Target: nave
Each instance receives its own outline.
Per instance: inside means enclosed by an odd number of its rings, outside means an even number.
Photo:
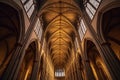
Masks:
[[[0,0],[0,80],[119,80],[120,78],[120,30],[120,0]]]

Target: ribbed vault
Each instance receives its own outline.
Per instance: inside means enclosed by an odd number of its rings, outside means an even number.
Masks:
[[[49,52],[50,55],[54,65],[57,68],[62,68],[66,66],[64,65],[68,62],[67,61],[70,57],[72,53],[73,43],[75,36],[75,29],[76,29],[74,24],[76,24],[77,23],[78,15],[80,15],[78,11],[79,8],[78,8],[73,0],[48,0],[45,5],[44,4],[40,11],[42,13],[40,13],[42,17],[43,23],[45,24],[43,28],[45,31],[45,36],[47,44],[47,45]]]

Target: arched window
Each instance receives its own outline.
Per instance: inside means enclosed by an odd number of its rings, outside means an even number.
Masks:
[[[33,1],[35,0],[21,0],[24,6],[26,12],[29,18],[30,18],[35,8],[34,2]]]
[[[84,0],[84,3],[85,9],[91,20],[92,20],[94,16],[99,5],[101,1],[102,0]]]
[[[65,71],[62,69],[57,69],[55,72],[55,77],[64,77],[65,75]]]

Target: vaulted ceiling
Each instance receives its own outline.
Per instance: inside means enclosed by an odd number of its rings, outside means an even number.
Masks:
[[[65,67],[66,64],[70,57],[72,53],[74,40],[75,38],[76,33],[77,25],[76,26],[79,16],[80,18],[79,8],[75,2],[73,1],[75,0],[47,0],[45,4],[44,4],[40,10],[40,18],[41,16],[44,24],[43,25],[44,27],[43,28],[45,32],[45,37],[47,44],[47,45],[49,52],[50,55],[54,65],[57,68],[61,68]]]

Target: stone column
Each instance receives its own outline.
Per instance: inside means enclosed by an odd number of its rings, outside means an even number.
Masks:
[[[94,75],[90,66],[89,60],[87,60],[84,62],[84,66],[86,77],[87,80],[95,80],[95,79]]]
[[[108,45],[108,43],[107,45],[105,41],[104,44],[102,39],[100,42],[100,39],[97,34],[93,28],[93,27],[90,22],[92,21],[90,20],[89,16],[86,16],[87,14],[83,8],[81,14],[82,12],[82,16],[87,26],[86,26],[88,30],[91,34],[92,35],[97,46],[96,46],[99,51],[102,58],[106,65],[112,79],[115,80],[119,80],[120,70],[120,61],[114,56],[114,52],[112,51]]]
[[[20,51],[22,47],[22,45],[20,42],[19,44],[21,44],[21,45],[17,45],[17,46],[14,53],[13,53],[9,62],[6,69],[3,74],[2,76],[2,80],[7,80],[7,79],[11,80],[10,76],[11,77],[13,77],[14,73],[13,72],[16,68],[18,66],[14,66],[14,63],[17,62],[18,64],[18,60],[17,59],[20,54],[21,51]]]
[[[91,62],[95,70],[98,80],[102,80],[101,73],[100,75],[99,70],[95,62]]]
[[[107,43],[102,43],[101,45],[100,41],[97,43],[98,45],[97,49],[98,48],[100,52],[100,54],[101,56],[106,65],[112,79],[114,80],[118,80],[119,79],[120,71],[120,62],[116,56],[115,55],[115,54],[112,49],[111,49],[109,44]]]
[[[34,62],[33,66],[34,64],[32,71],[31,79],[29,80],[37,80],[38,78],[39,68],[40,64],[38,59],[37,61],[34,61]]]
[[[12,56],[10,61],[2,77],[2,80],[9,80],[7,79],[12,80],[16,80],[17,76],[20,66],[22,60],[25,54],[25,51],[24,53],[26,45],[29,39],[31,34],[34,29],[34,27],[32,26],[34,26],[36,21],[37,21],[38,18],[37,15],[36,15],[31,22],[31,23],[25,35],[24,37],[23,35],[23,39],[19,42],[18,42],[17,46],[18,45],[16,48],[15,52]]]
[[[82,64],[76,63],[76,68],[77,80],[83,80],[83,79],[80,66]]]
[[[42,46],[40,46],[40,50],[38,49],[40,51],[36,51],[37,53],[36,52],[37,55],[33,65],[35,65],[33,67],[33,71],[31,76],[31,80],[38,80],[39,72],[41,59],[40,56],[42,55],[38,53],[41,53],[42,49]],[[43,44],[43,37],[41,41],[42,43],[41,45],[43,45]]]

